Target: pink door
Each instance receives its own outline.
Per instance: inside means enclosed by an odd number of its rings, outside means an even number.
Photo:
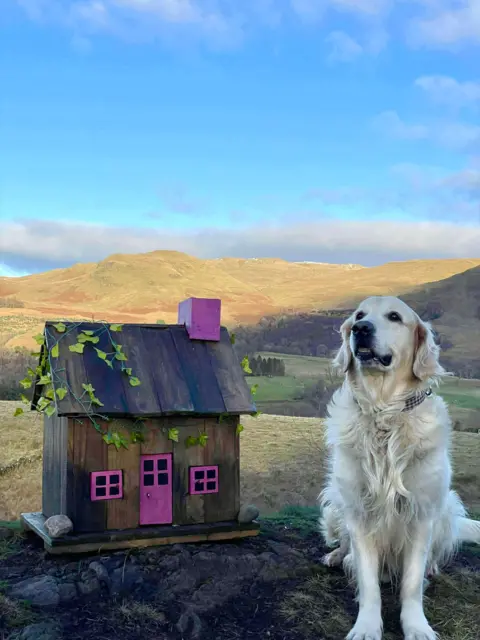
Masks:
[[[141,456],[140,480],[140,525],[168,524],[172,523],[172,454],[159,454],[157,455],[147,455]]]

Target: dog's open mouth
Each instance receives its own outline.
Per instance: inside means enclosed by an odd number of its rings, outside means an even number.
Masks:
[[[378,363],[386,367],[390,366],[392,359],[392,355],[388,354],[382,355],[375,353],[373,349],[364,347],[358,347],[355,353],[355,357],[362,363]]]

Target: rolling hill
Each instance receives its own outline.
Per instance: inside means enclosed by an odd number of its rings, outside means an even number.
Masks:
[[[113,255],[98,263],[77,264],[69,268],[59,269],[20,278],[0,278],[0,347],[31,346],[30,336],[41,328],[45,319],[76,318],[126,322],[154,322],[160,318],[168,322],[176,322],[177,302],[189,296],[222,297],[222,320],[228,326],[257,323],[262,317],[321,309],[348,308],[354,298],[375,294],[405,294],[414,288],[434,281],[443,280],[480,264],[480,259],[422,260],[389,263],[369,268],[358,265],[336,265],[320,263],[293,263],[278,259],[244,259],[230,258],[203,260],[175,251],[157,251],[138,255]]]
[[[439,282],[429,283],[417,287],[400,297],[415,310],[425,320],[432,322],[442,349],[442,360],[445,365],[462,377],[480,377],[480,267],[475,267]],[[290,316],[270,316],[255,326],[241,326],[236,329],[238,353],[251,353],[263,350],[280,353],[309,356],[330,356],[340,345],[339,328],[344,319],[364,296],[350,297],[340,308],[328,312],[324,310],[316,313],[302,313]]]

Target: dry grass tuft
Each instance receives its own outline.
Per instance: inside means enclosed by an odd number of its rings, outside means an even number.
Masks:
[[[159,610],[150,604],[136,601],[130,601],[124,600],[119,609],[119,613],[126,623],[142,623],[146,621],[153,623],[162,624],[165,622],[166,618],[165,613]]]
[[[29,605],[21,601],[16,600],[12,600],[0,592],[0,620],[10,628],[18,628],[32,623],[36,618]]]

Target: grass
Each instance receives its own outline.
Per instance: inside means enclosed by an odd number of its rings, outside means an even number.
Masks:
[[[283,401],[293,401],[297,399],[301,399],[307,386],[313,383],[313,380],[297,378],[293,376],[266,377],[265,376],[248,376],[247,381],[250,386],[257,384],[258,388],[255,397],[255,401],[261,403]]]
[[[241,419],[245,429],[241,436],[241,481],[242,499],[257,505],[263,516],[280,511],[285,506],[307,507],[314,505],[322,484],[325,468],[325,457],[322,420],[315,418],[303,418],[263,414],[255,418],[246,416]],[[18,402],[0,402],[0,494],[2,498],[0,510],[0,520],[16,520],[21,512],[41,510],[42,462],[42,419],[33,411],[17,418],[11,417]],[[472,509],[480,510],[480,465],[480,436],[475,433],[455,433],[453,441],[454,484],[465,501]]]

